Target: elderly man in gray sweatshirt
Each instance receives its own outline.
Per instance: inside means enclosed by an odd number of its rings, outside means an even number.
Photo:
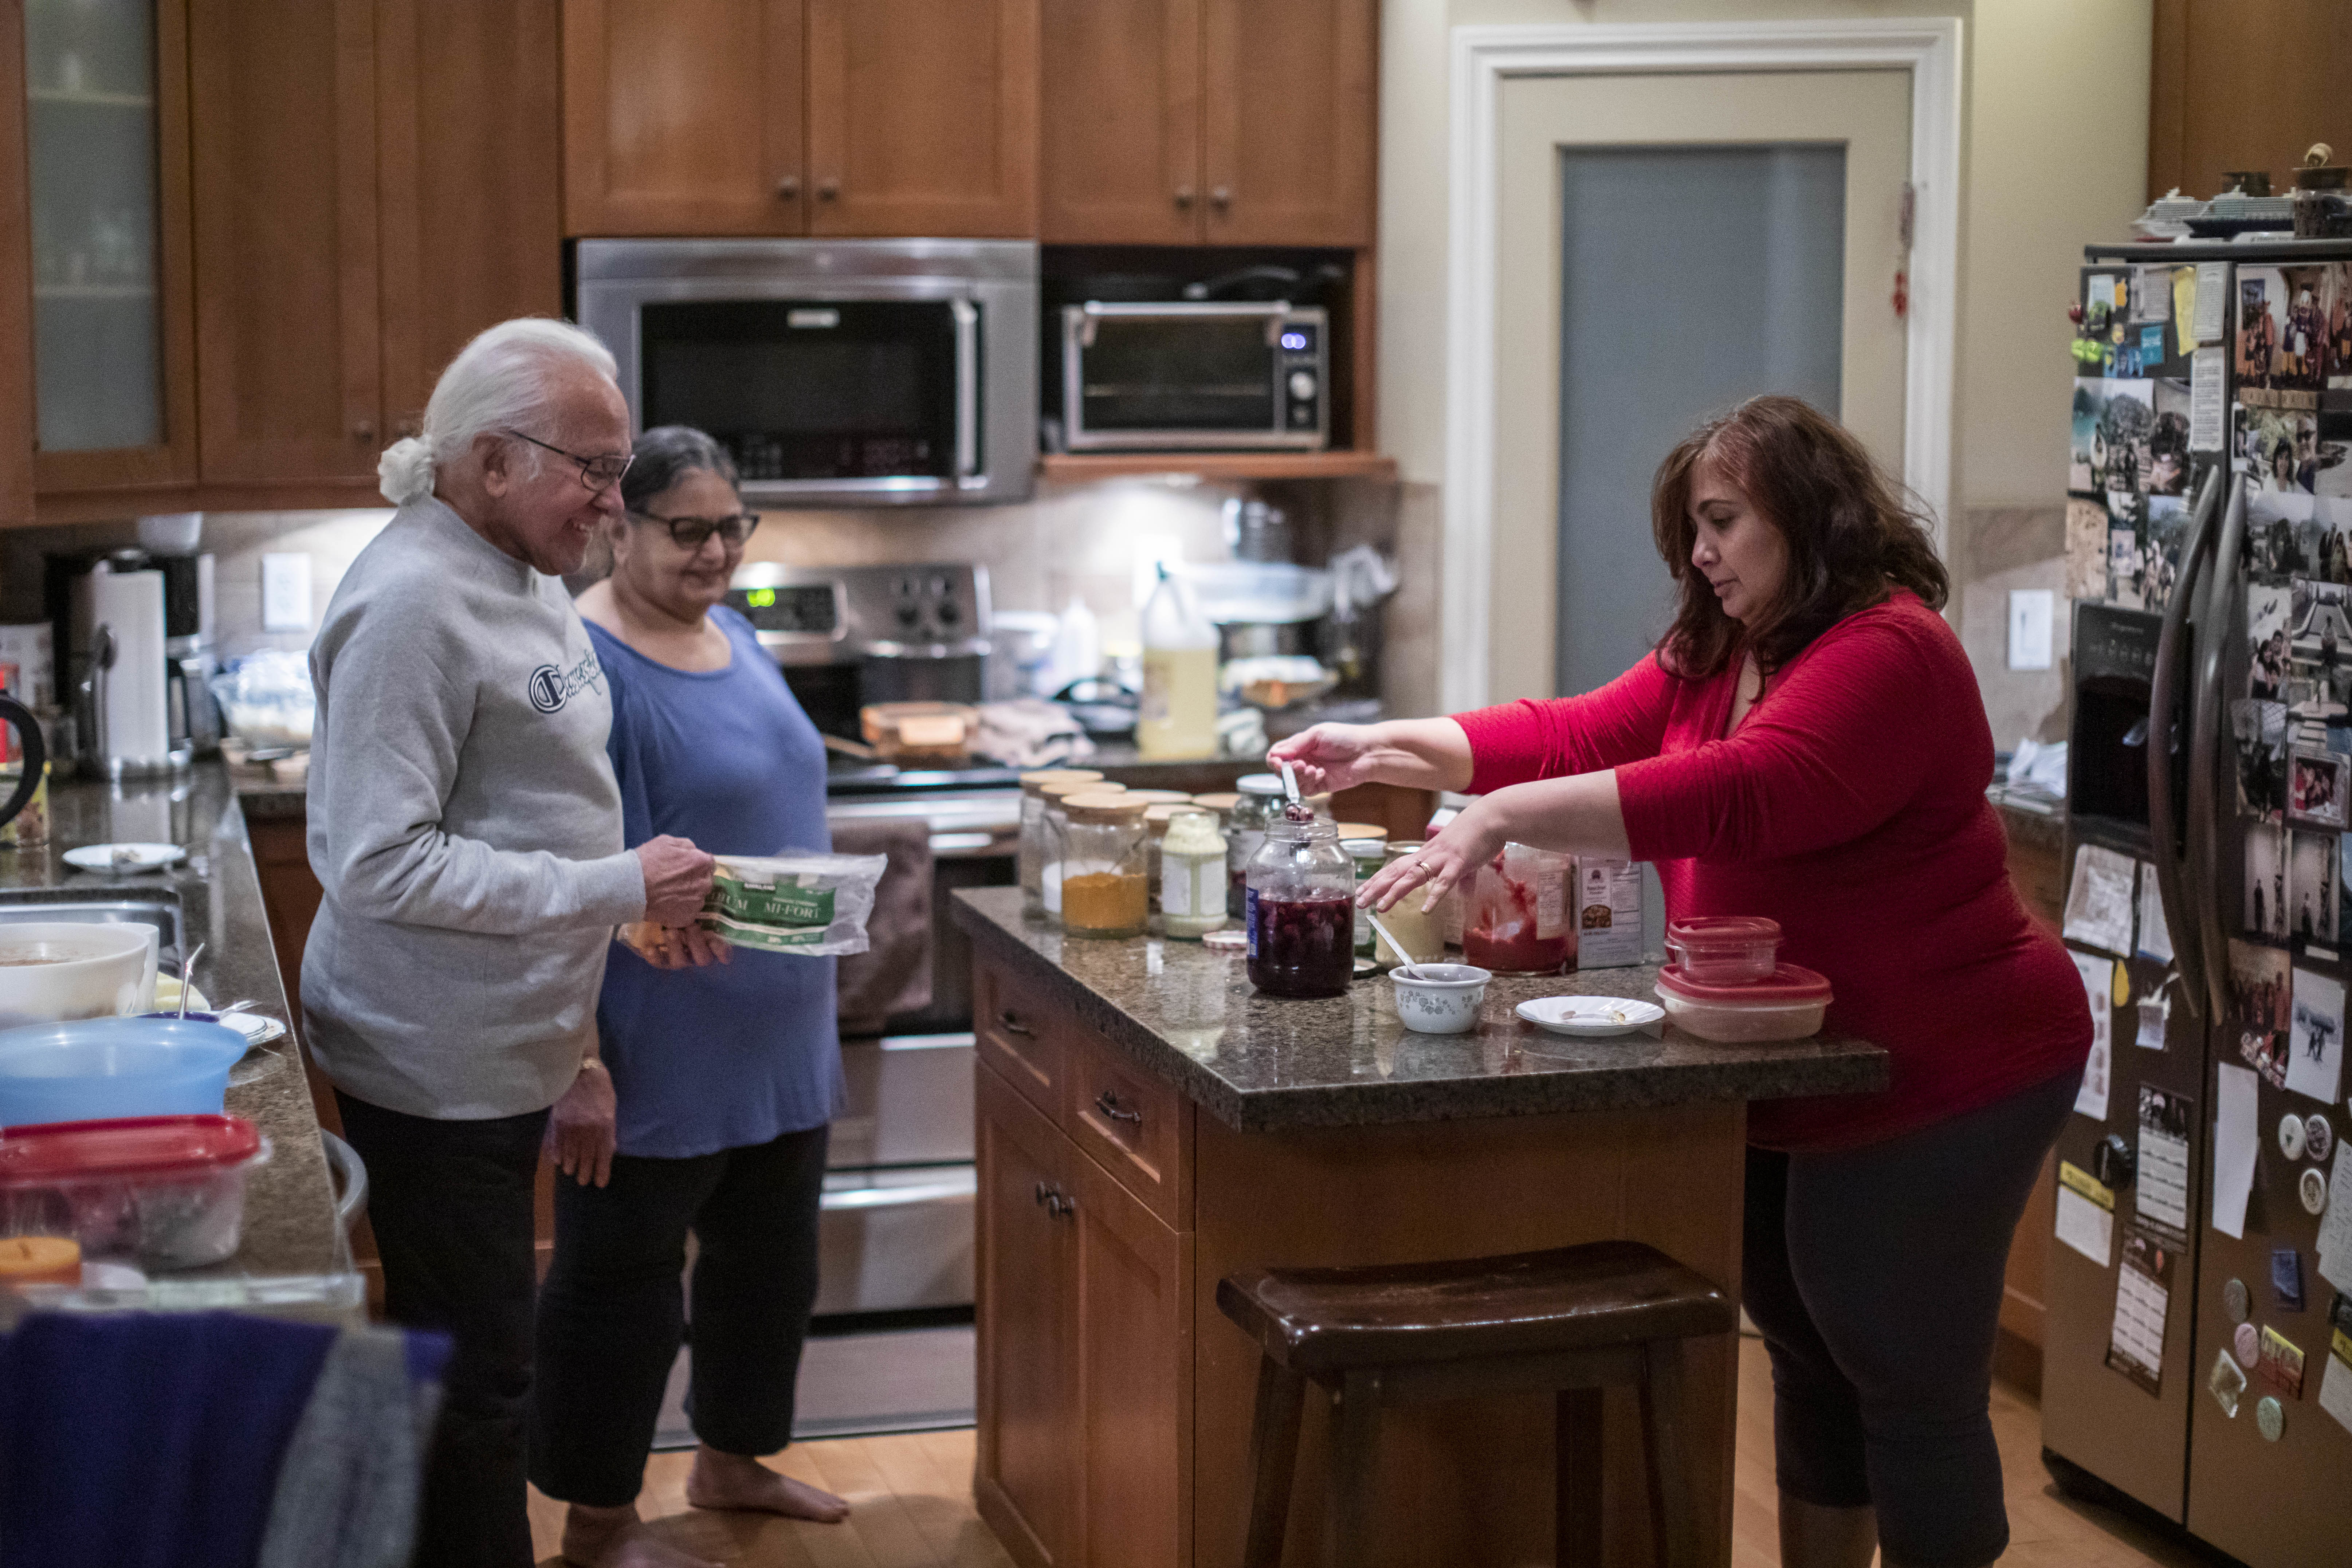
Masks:
[[[597,1089],[595,1005],[614,927],[640,919],[688,927],[709,886],[711,858],[677,837],[624,850],[621,803],[605,749],[612,711],[597,658],[559,577],[577,569],[597,523],[618,511],[631,431],[609,353],[590,336],[562,322],[524,319],[489,329],[443,372],[419,437],[387,449],[379,468],[384,493],[400,510],[351,567],[331,601],[310,658],[318,710],[308,788],[308,855],[325,893],[305,953],[300,984],[309,1046],[335,1087],[345,1131],[372,1173],[371,1217],[394,1321],[452,1333],[456,1343],[426,1484],[416,1563],[522,1568],[532,1561],[525,1505],[525,1417],[531,1363],[534,1176],[551,1106],[575,1088]]]

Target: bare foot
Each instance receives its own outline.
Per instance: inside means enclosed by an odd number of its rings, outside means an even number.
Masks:
[[[695,1556],[643,1532],[635,1506],[596,1509],[575,1504],[568,1509],[561,1547],[562,1561],[578,1568],[723,1568],[719,1563]]]
[[[686,1486],[686,1498],[695,1508],[754,1510],[817,1522],[836,1523],[846,1518],[851,1510],[846,1500],[763,1467],[752,1457],[723,1453],[706,1445],[699,1447]]]

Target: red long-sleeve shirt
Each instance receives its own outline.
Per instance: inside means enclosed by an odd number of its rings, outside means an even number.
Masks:
[[[1834,990],[1827,1026],[1878,1043],[1891,1056],[1891,1088],[1880,1093],[1759,1102],[1750,1108],[1749,1139],[1763,1147],[1809,1152],[1867,1144],[1983,1106],[2084,1062],[2092,1033],[2079,973],[2053,932],[2029,917],[2007,879],[2004,831],[1986,797],[1994,751],[1976,679],[1956,636],[1912,594],[1901,592],[1836,624],[1772,678],[1735,733],[1725,737],[1738,668],[1702,681],[1673,678],[1652,658],[1586,696],[1490,708],[1456,716],[1470,739],[1478,794],[1531,780],[1614,768],[1633,857],[1657,864],[1670,917],[1759,914],[1780,921],[1783,959],[1824,973]]]

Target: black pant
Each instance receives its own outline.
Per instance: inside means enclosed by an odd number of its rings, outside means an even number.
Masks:
[[[1776,1462],[1780,1489],[1814,1505],[1876,1508],[1880,1540],[1891,1557],[1933,1568],[1978,1568],[1997,1559],[2008,1542],[2001,1471],[1989,1414],[1991,1359],[2011,1240],[2042,1161],[2074,1099],[2081,1070],[2075,1069],[1988,1107],[1862,1149],[1798,1156],[1750,1149],[1747,1167],[1743,1303],[1766,1340],[1773,1368]]]
[[[345,1136],[361,1156],[370,1175],[369,1215],[383,1270],[387,1316],[397,1324],[449,1332],[455,1345],[425,1481],[415,1568],[527,1568],[533,1561],[525,1496],[525,1424],[531,1373],[530,1346],[534,1275],[533,1186],[548,1112],[480,1121],[440,1121],[406,1115],[337,1091]]]
[[[687,1327],[683,1252],[689,1229],[698,1244],[691,1281],[692,1352],[688,1411],[701,1442],[729,1454],[757,1456],[781,1451],[790,1441],[797,1367],[817,1287],[819,1205],[829,1129],[821,1125],[763,1143],[683,1160],[615,1155],[608,1185],[600,1188],[557,1177],[555,1259],[541,1296],[530,1448],[530,1479],[551,1498],[594,1507],[625,1506],[636,1499],[668,1377]]]

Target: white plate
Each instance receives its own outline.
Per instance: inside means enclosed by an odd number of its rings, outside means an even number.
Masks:
[[[1666,1014],[1657,1004],[1635,999],[1591,995],[1538,997],[1517,1005],[1517,1016],[1551,1033],[1576,1037],[1604,1037],[1640,1032],[1656,1033]]]
[[[165,868],[185,858],[185,850],[176,845],[159,843],[124,843],[85,846],[66,851],[62,858],[73,866],[89,871],[122,874]]]

